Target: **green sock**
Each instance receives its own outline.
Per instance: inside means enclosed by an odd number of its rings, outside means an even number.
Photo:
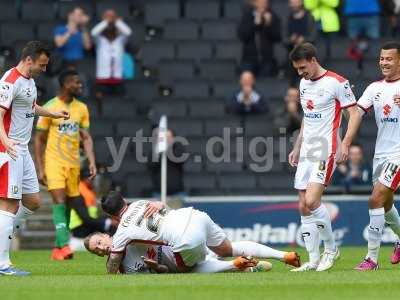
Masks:
[[[55,226],[56,234],[55,246],[61,248],[68,244],[69,240],[69,230],[67,226],[66,205],[64,204],[54,204],[52,208],[53,212],[53,222]]]

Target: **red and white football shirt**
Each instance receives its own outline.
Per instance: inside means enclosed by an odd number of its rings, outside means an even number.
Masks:
[[[310,80],[302,79],[300,83],[300,99],[304,114],[304,121],[303,138],[300,155],[301,158],[309,158],[321,160],[326,160],[336,154],[338,143],[340,140],[339,133],[339,129],[341,121],[341,111],[342,109],[356,104],[356,100],[350,86],[348,80],[331,71],[326,71],[321,77]]]

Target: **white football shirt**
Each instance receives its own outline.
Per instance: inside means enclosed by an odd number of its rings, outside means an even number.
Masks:
[[[23,75],[15,68],[14,68],[7,71],[0,80],[0,106],[7,111],[4,117],[4,127],[8,137],[19,142],[22,147],[27,149],[27,147],[31,137],[32,129],[35,113],[35,105],[37,96],[37,92],[34,80]],[[4,147],[0,143],[0,151],[4,152]]]
[[[341,122],[341,110],[348,107],[356,104],[356,100],[350,86],[348,80],[331,71],[326,71],[321,77],[311,80],[301,79],[299,88],[301,105],[304,112],[304,119],[303,139],[301,147],[300,157],[305,158],[311,158],[321,160],[326,160],[330,157],[336,154],[338,144],[340,141],[339,130]]]
[[[373,108],[374,110],[376,123],[378,128],[374,158],[396,158],[400,156],[400,129],[399,125],[400,115],[400,108],[394,104],[394,95],[400,95],[400,80],[392,81],[381,80],[381,81],[374,82],[367,87],[357,104],[366,112]]]

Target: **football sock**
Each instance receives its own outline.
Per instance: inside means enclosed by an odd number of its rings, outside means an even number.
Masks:
[[[370,223],[368,229],[368,252],[367,256],[375,262],[379,261],[378,260],[379,250],[385,223],[384,213],[384,208],[372,209],[369,210],[370,219]]]
[[[64,204],[54,204],[52,208],[53,214],[53,222],[55,226],[56,233],[56,237],[55,246],[59,248],[61,248],[68,244],[69,238],[69,230],[67,226],[66,205]]]
[[[248,256],[266,258],[272,258],[282,260],[286,252],[281,251],[273,249],[269,247],[255,242],[249,241],[241,241],[237,242],[232,242],[232,256]]]
[[[234,270],[235,268],[232,261],[225,261],[216,259],[212,258],[214,259],[208,259],[197,264],[195,268],[193,269],[193,273],[212,273],[228,271]]]
[[[304,240],[307,252],[309,253],[309,261],[314,264],[318,264],[320,257],[320,252],[319,247],[320,243],[319,236],[319,232],[314,218],[311,214],[310,216],[301,216],[301,228],[302,236]]]
[[[9,255],[11,240],[11,236],[13,232],[13,227],[15,215],[11,213],[6,211],[0,210],[0,269],[5,269],[9,267],[10,265],[10,260]]]
[[[336,251],[336,245],[332,230],[331,221],[328,210],[327,209],[325,205],[321,204],[318,208],[312,211],[311,212],[314,217],[317,227],[318,230],[321,238],[324,242],[325,251],[333,252]]]
[[[395,206],[393,204],[392,209],[385,213],[385,221],[390,227],[397,236],[398,239],[400,239],[400,219],[399,214]]]
[[[29,209],[22,204],[22,201],[19,201],[19,207],[17,212],[15,216],[14,223],[14,230],[18,229],[20,226],[23,220],[27,218],[28,216],[33,214],[34,212]]]

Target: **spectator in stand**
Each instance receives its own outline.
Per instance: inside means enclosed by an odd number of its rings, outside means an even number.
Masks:
[[[54,39],[57,50],[62,57],[66,66],[77,67],[78,63],[84,58],[84,50],[91,50],[92,45],[89,32],[87,26],[90,20],[89,16],[85,14],[84,10],[79,7],[75,7],[68,15],[68,21],[66,25],[57,26],[54,31]]]
[[[347,32],[352,41],[348,53],[349,57],[357,61],[359,70],[362,70],[363,59],[364,55],[368,50],[368,41],[380,38],[380,5],[378,0],[345,0],[344,5],[344,14],[347,18]]]
[[[333,184],[338,185],[342,185],[348,193],[351,191],[352,187],[357,186],[366,186],[368,187],[372,185],[372,171],[370,165],[364,161],[363,150],[360,144],[352,144],[349,150],[349,158],[347,163],[338,164],[337,169],[333,177]]]
[[[249,5],[245,6],[239,26],[238,30],[238,34],[243,46],[242,55],[242,70],[248,70],[259,76],[268,76],[275,75],[277,70],[276,61],[274,54],[274,44],[281,41],[281,22],[278,16],[271,10],[269,0],[252,0]]]
[[[121,92],[123,80],[123,61],[125,46],[131,33],[131,29],[129,27],[117,14],[113,9],[107,9],[103,15],[103,20],[92,29],[91,34],[94,40],[96,47],[96,97],[100,102],[105,94],[120,94]]]
[[[284,43],[289,53],[295,46],[305,41],[312,42],[316,39],[316,25],[313,18],[304,8],[303,0],[289,0],[289,4],[290,12],[288,16],[287,23],[285,27],[286,31],[284,35]],[[292,85],[296,85],[298,76],[291,64],[287,65],[288,76]]]
[[[399,20],[400,12],[400,0],[381,0],[380,3],[381,3],[381,7],[383,14],[387,19],[389,26],[390,34],[393,38],[397,37],[400,32],[400,24]],[[381,28],[384,29],[386,28]]]
[[[236,93],[233,96],[230,100],[230,102],[228,105],[228,110],[234,113],[238,114],[259,113],[263,113],[268,111],[267,106],[265,101],[263,97],[260,93],[255,90],[255,77],[252,72],[248,71],[244,71],[241,75],[240,80],[240,90]]]
[[[340,22],[338,14],[336,11],[336,7],[339,7],[340,1],[338,0],[304,0],[304,7],[311,12],[317,24],[318,31],[320,36],[325,42],[325,60],[328,61],[331,57],[331,43],[332,37],[339,32],[340,28]]]
[[[183,156],[187,149],[180,143],[176,142],[175,137],[175,133],[170,129],[168,129],[167,136],[168,149],[167,152],[167,197],[180,198],[186,196],[183,185],[183,166],[186,161],[182,161]],[[157,149],[158,145],[157,141],[158,131],[158,127],[153,130],[153,146],[152,153],[147,157],[152,160],[149,163],[153,185],[152,195],[156,198],[160,198],[161,188],[161,154],[159,154]]]
[[[284,109],[277,113],[275,119],[275,128],[285,128],[287,134],[293,134],[295,131],[300,129],[302,120],[302,111],[300,105],[300,101],[299,92],[298,88],[294,87],[289,87],[287,91],[284,99],[285,105]]]

